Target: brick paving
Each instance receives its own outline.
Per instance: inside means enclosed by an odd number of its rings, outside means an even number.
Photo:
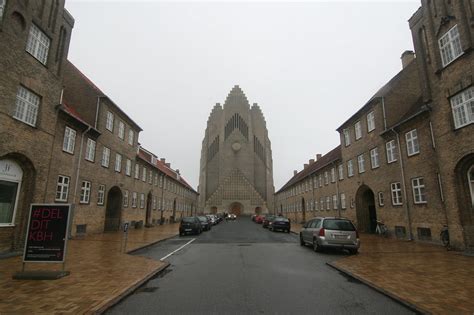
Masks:
[[[354,277],[388,295],[424,313],[441,314],[474,314],[474,257],[463,256],[460,252],[448,251],[443,247],[436,245],[418,242],[413,242],[382,238],[376,235],[361,234],[361,247],[358,255],[345,257],[328,264],[335,268]],[[301,225],[293,224],[292,232],[299,233]]]
[[[82,239],[76,239],[68,241],[68,250],[66,260],[66,269],[72,273],[68,276],[57,280],[13,280],[12,275],[17,271],[21,270],[22,257],[14,257],[6,259],[0,259],[0,314],[36,314],[69,313],[78,314],[89,313],[99,313],[166,267],[168,263],[137,256],[120,253],[123,232],[87,236]],[[137,230],[130,230],[127,249],[128,252],[174,236],[178,234],[178,223],[150,228],[145,228]],[[33,264],[29,263],[26,270],[59,270],[62,266],[58,264]]]

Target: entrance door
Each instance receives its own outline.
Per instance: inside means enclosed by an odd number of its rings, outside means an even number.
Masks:
[[[145,225],[146,227],[150,227],[152,224],[151,214],[152,212],[152,197],[151,193],[148,193],[147,197],[146,208],[146,212]]]
[[[366,185],[362,185],[358,190],[356,194],[356,204],[357,224],[360,231],[371,233],[375,233],[376,228],[377,224],[377,216],[375,202],[374,194],[372,190]]]
[[[104,227],[104,232],[111,231],[115,231],[119,230],[121,221],[122,194],[121,190],[116,185],[109,190],[107,197],[107,203],[105,220]]]
[[[235,202],[230,205],[230,213],[234,214],[238,216],[242,213],[243,207],[239,202]]]
[[[457,195],[457,204],[458,204],[462,227],[465,246],[467,250],[474,250],[474,154],[470,154],[461,159],[461,160],[456,167],[456,181],[457,187],[456,191]],[[456,245],[452,243],[457,239],[452,239],[450,244]]]

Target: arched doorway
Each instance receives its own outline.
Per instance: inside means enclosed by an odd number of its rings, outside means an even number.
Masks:
[[[302,223],[305,223],[306,221],[306,207],[305,200],[303,197],[301,201],[302,217]]]
[[[173,208],[172,212],[171,223],[177,222],[176,221],[176,199],[174,199],[173,204]]]
[[[255,210],[255,214],[261,214],[262,210],[262,208],[260,207],[256,207]]]
[[[356,194],[356,209],[358,228],[361,232],[375,233],[376,228],[377,224],[377,217],[375,203],[375,199],[373,191],[366,185],[362,185],[358,190]]]
[[[243,206],[242,204],[238,202],[235,202],[231,204],[229,208],[229,213],[235,214],[235,215],[239,216],[243,211]]]
[[[456,185],[460,189],[457,189],[457,198],[461,221],[463,228],[465,245],[467,249],[474,249],[474,154],[471,154],[464,157],[457,165],[455,169]]]
[[[152,197],[153,199],[151,192],[149,192],[147,196],[146,207],[146,211],[145,226],[147,227],[151,227],[152,225],[152,220],[151,216],[152,212]]]
[[[104,228],[104,232],[111,231],[115,231],[119,230],[121,221],[122,199],[122,193],[119,187],[115,186],[109,190],[107,197],[107,202],[105,219]]]

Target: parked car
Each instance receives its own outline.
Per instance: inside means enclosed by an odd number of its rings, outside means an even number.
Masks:
[[[215,225],[217,222],[216,217],[214,215],[210,214],[205,216],[210,220],[210,221],[212,225]]]
[[[264,216],[260,215],[257,215],[255,219],[255,222],[258,224],[262,224],[264,219]]]
[[[312,245],[314,250],[318,252],[323,250],[325,248],[330,248],[347,249],[352,254],[356,254],[360,246],[359,234],[354,225],[349,219],[334,217],[317,217],[308,221],[303,227],[300,233],[300,245],[303,246],[307,244]]]
[[[290,233],[291,228],[291,224],[289,219],[284,217],[278,216],[272,220],[271,225],[269,225],[269,230],[272,231],[276,231],[280,230],[285,232]]]
[[[262,227],[264,228],[268,228],[268,227],[270,223],[275,217],[275,215],[267,214],[269,215],[265,215],[265,216],[262,223]]]
[[[199,219],[196,217],[183,217],[180,222],[179,232],[180,236],[183,235],[190,233],[195,234],[201,234],[202,232],[202,226]]]
[[[204,231],[208,231],[211,230],[212,223],[210,219],[206,216],[198,216],[198,218],[201,224],[202,228]]]
[[[228,214],[226,220],[235,220],[237,217],[235,214]]]
[[[251,220],[255,222],[255,218],[257,217],[257,214],[253,214],[251,217]]]

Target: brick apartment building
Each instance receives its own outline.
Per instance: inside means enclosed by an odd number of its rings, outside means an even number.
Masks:
[[[131,222],[134,227],[150,226],[173,221],[181,216],[195,212],[198,194],[169,163],[141,147],[138,141],[139,133],[143,130],[134,121],[72,64],[66,59],[70,36],[75,21],[64,8],[64,2],[44,2],[40,4],[17,1],[6,1],[0,8],[0,69],[2,73],[0,80],[0,180],[0,253],[18,251],[23,246],[30,203],[66,203],[72,206],[71,232],[72,236],[117,230],[123,222]]]
[[[472,84],[473,62],[472,51],[473,35],[472,28],[474,19],[472,1],[422,1],[422,6],[409,20],[412,32],[416,55],[409,51],[402,55],[403,69],[354,114],[337,129],[340,134],[341,144],[329,153],[306,164],[302,171],[297,173],[276,193],[275,202],[276,211],[284,212],[299,221],[305,221],[308,215],[341,215],[356,221],[359,230],[374,233],[377,220],[383,221],[395,237],[439,242],[439,234],[444,225],[448,226],[452,245],[461,249],[472,249],[474,245],[474,135],[473,131],[474,113],[474,88]]]

